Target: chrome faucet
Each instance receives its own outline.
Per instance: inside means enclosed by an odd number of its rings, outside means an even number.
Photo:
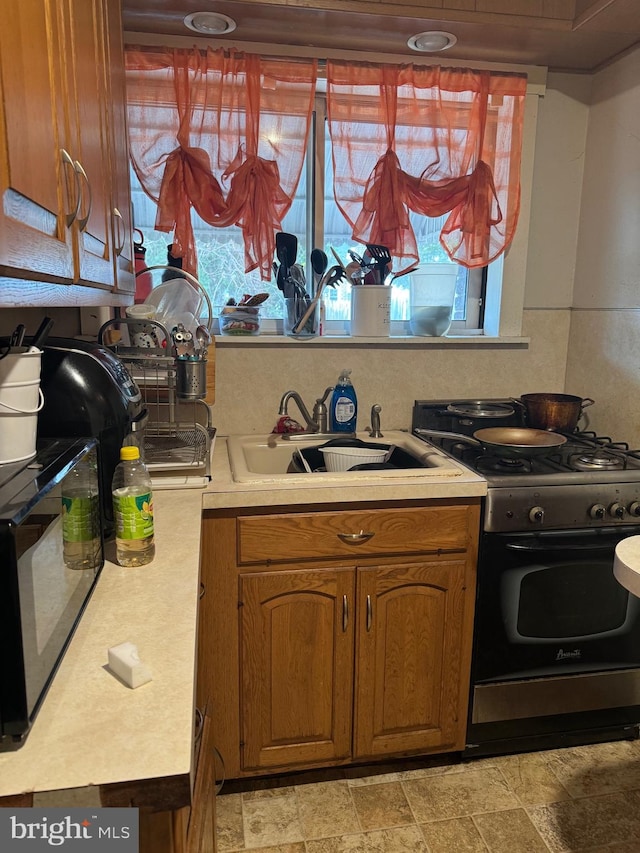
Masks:
[[[279,416],[288,416],[288,404],[290,400],[294,401],[303,417],[306,425],[304,433],[284,433],[282,438],[293,440],[298,436],[303,438],[311,434],[321,437],[334,436],[329,427],[329,418],[326,400],[330,393],[334,390],[334,386],[330,386],[325,389],[322,396],[316,399],[312,414],[310,414],[299,393],[293,390],[286,391],[281,398],[279,409]]]

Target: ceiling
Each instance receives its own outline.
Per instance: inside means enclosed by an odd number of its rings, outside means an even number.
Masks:
[[[347,51],[362,53],[407,56],[407,61],[435,60],[506,63],[510,65],[541,65],[557,71],[592,72],[608,64],[629,49],[640,44],[640,0],[555,0],[556,6],[547,6],[548,0],[520,0],[510,6],[499,0],[470,0],[454,3],[449,0],[439,0],[437,8],[429,8],[429,0],[418,4],[416,0],[386,0],[376,3],[359,0],[271,0],[267,2],[224,0],[123,0],[123,24],[128,43],[135,43],[137,33],[141,42],[169,36],[186,37],[188,44],[205,39],[185,27],[183,20],[187,14],[197,11],[217,11],[234,19],[238,28],[230,35],[206,39],[214,46],[246,44],[276,45],[278,53],[330,56]],[[457,35],[458,43],[444,53],[417,54],[406,46],[408,37],[426,30],[445,30]],[[549,8],[562,9],[564,17],[541,16]],[[446,10],[448,5],[473,7],[474,11]],[[509,9],[508,13],[477,11],[501,7]],[[518,6],[530,14],[513,14],[511,10]]]

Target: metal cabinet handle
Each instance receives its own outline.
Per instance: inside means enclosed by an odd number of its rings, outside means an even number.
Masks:
[[[115,249],[115,253],[118,258],[120,256],[124,248],[126,240],[126,236],[123,216],[117,207],[113,207],[113,216],[116,221],[116,231],[117,237],[121,238],[120,242],[116,243]]]
[[[343,595],[342,620],[342,628],[343,632],[347,631],[349,615],[348,606],[348,599],[346,594]]]
[[[64,148],[60,148],[60,154],[64,169],[70,168],[72,173],[75,186],[75,202],[74,209],[66,215],[65,221],[68,228],[73,224],[79,212],[81,197],[81,190],[79,176],[75,168],[74,162],[68,152]]]
[[[367,594],[366,601],[366,631],[370,632],[372,625],[372,605],[371,596]]]
[[[203,598],[205,594],[205,584],[202,582],[200,582],[199,587],[199,599]]]
[[[337,534],[338,538],[343,542],[347,544],[352,544],[356,545],[361,544],[371,539],[376,534],[373,532],[365,532],[361,530],[359,533],[349,533],[351,534],[341,533]]]
[[[90,182],[86,173],[81,163],[77,159],[74,164],[74,167],[77,173],[84,181],[87,189],[88,197],[88,203],[86,209],[86,215],[78,220],[79,229],[83,232],[86,226],[91,213],[92,203],[92,194]]]

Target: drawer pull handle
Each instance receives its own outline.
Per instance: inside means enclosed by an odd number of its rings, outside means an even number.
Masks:
[[[342,620],[342,628],[343,632],[347,631],[349,615],[348,606],[348,599],[346,594],[343,595]]]
[[[359,533],[352,533],[348,534],[344,533],[338,533],[337,535],[340,540],[347,544],[351,544],[358,545],[368,541],[376,534],[372,532],[365,532],[361,530]]]
[[[366,601],[366,631],[370,632],[372,625],[372,605],[371,596],[367,594]]]

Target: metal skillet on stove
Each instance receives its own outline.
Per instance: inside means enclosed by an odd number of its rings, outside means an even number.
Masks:
[[[419,436],[445,438],[478,446],[487,454],[503,458],[512,458],[542,456],[549,454],[567,442],[567,438],[560,434],[538,429],[519,427],[491,427],[474,431],[473,436],[451,432],[418,428],[413,431]]]

